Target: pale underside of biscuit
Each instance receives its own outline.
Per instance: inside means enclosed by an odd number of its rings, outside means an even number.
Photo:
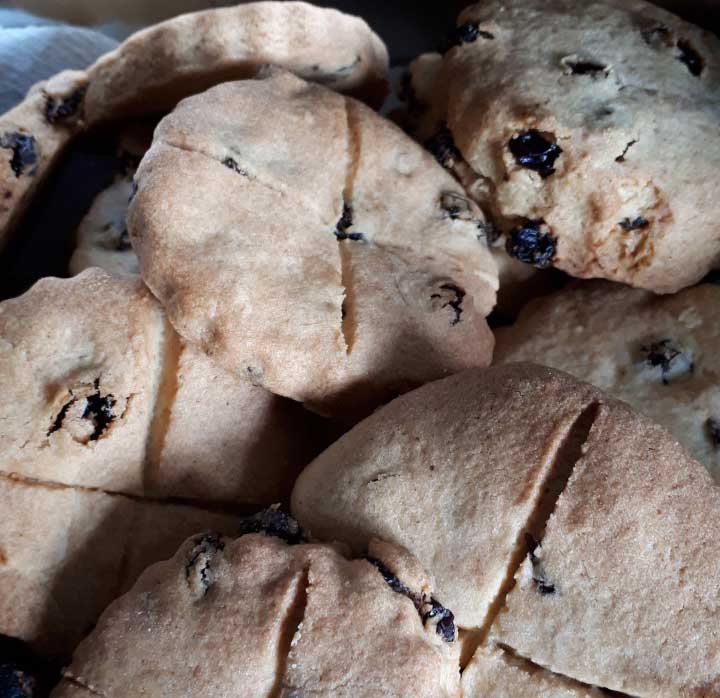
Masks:
[[[527,364],[510,364],[480,371],[470,371],[425,386],[392,402],[339,439],[301,474],[293,493],[292,511],[305,528],[322,540],[341,540],[360,550],[373,535],[407,547],[434,577],[438,596],[454,610],[459,627],[476,631],[477,643],[490,639],[524,659],[575,681],[638,696],[714,695],[720,684],[720,660],[712,629],[719,614],[716,522],[720,512],[720,492],[701,465],[691,459],[664,430],[593,388],[557,371]]]
[[[720,262],[717,198],[713,187],[720,169],[720,45],[717,38],[644,1],[576,3],[566,0],[524,0],[507,5],[499,0],[475,4],[461,13],[454,43],[444,55],[431,114],[444,113],[446,149],[457,157],[445,159],[471,195],[482,204],[509,237],[508,249],[519,258],[543,267],[551,264],[579,278],[601,277],[666,294],[695,283]]]
[[[417,591],[397,592],[376,565],[364,560],[348,560],[330,546],[302,544],[293,547],[259,533],[233,540],[211,535],[195,537],[186,542],[171,560],[149,568],[130,592],[107,608],[92,635],[80,645],[54,697],[76,695],[78,687],[103,696],[168,695],[240,695],[252,697],[309,695],[329,698],[399,696],[459,698],[460,686],[454,642],[441,638],[432,623],[425,622],[409,596]]]
[[[136,278],[139,274],[137,258],[132,249],[127,229],[126,220],[128,202],[132,192],[132,180],[121,175],[95,198],[91,207],[78,228],[75,249],[68,268],[73,275],[91,267],[98,267],[115,276]]]
[[[75,249],[69,263],[70,274],[77,274],[91,267],[99,267],[114,276],[135,278],[139,275],[139,266],[130,242],[126,221],[127,209],[133,193],[133,177],[140,161],[150,146],[157,119],[132,120],[123,125],[115,139],[118,170],[111,185],[97,195],[78,227],[75,238]]]
[[[100,58],[85,71],[67,71],[31,88],[24,102],[0,117],[0,246],[4,244],[37,190],[75,134],[97,124],[125,117],[164,113],[180,99],[227,80],[251,77],[263,64],[277,64],[306,77],[379,105],[386,91],[388,56],[383,42],[362,19],[302,2],[257,2],[181,15],[136,33],[111,52]]]
[[[720,477],[720,385],[717,372],[717,350],[720,345],[720,285],[704,284],[670,296],[658,296],[646,291],[599,281],[578,284],[533,302],[523,310],[514,325],[496,330],[495,362],[532,361],[563,370],[604,390],[660,423],[683,444],[694,458],[706,466],[716,480]]]
[[[237,378],[218,367],[204,354],[184,345],[167,322],[157,302],[138,279],[118,279],[95,268],[69,280],[44,279],[20,298],[0,303],[0,420],[0,473],[48,482],[143,496],[230,503],[236,506],[259,507],[286,500],[296,474],[316,451],[314,419],[300,407]]]
[[[302,400],[319,411],[362,414],[388,398],[428,380],[489,361],[493,341],[484,318],[495,302],[496,270],[484,239],[484,218],[452,179],[401,131],[358,102],[276,70],[254,80],[225,84],[181,103],[157,128],[154,143],[137,173],[138,191],[131,204],[127,223],[145,281],[164,305],[178,333],[233,371],[280,394]]]

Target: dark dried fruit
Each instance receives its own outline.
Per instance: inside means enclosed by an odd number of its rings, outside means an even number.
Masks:
[[[403,595],[414,600],[414,596],[408,587],[401,582],[398,578],[394,576],[386,566],[382,562],[375,558],[366,557],[365,559],[379,571],[387,585],[395,592]]]
[[[438,132],[433,136],[424,142],[424,146],[436,159],[443,167],[452,168],[456,161],[460,161],[463,157],[455,144],[452,134],[446,125],[442,125]]]
[[[454,614],[448,609],[441,605],[438,601],[431,597],[429,605],[430,609],[422,613],[422,618],[424,625],[431,621],[435,623],[436,633],[440,635],[445,642],[452,642],[455,640],[456,632],[454,621]]]
[[[543,230],[541,221],[531,221],[522,226],[515,229],[511,232],[506,242],[506,249],[509,255],[521,261],[532,265],[538,268],[546,268],[551,265],[556,251],[556,240],[550,233]]]
[[[47,432],[47,436],[49,436],[53,433],[57,431],[61,428],[68,411],[73,404],[77,400],[74,397],[66,403],[60,410],[51,424]],[[70,391],[71,396],[73,391]]]
[[[479,29],[479,25],[476,21],[475,23],[468,23],[457,27],[451,32],[447,36],[443,46],[441,52],[444,53],[455,47],[474,42],[479,38],[490,40],[495,38],[493,34],[487,31]]]
[[[243,176],[249,176],[248,172],[239,166],[238,162],[234,158],[230,157],[226,157],[222,162],[222,164],[239,174]]]
[[[85,397],[86,403],[82,418],[90,421],[93,425],[93,432],[87,439],[91,441],[98,440],[106,430],[115,417],[113,410],[116,401],[113,394],[101,395],[99,389],[99,378],[94,383],[95,392]],[[47,436],[49,436],[63,427],[63,423],[69,410],[78,399],[70,389],[71,399],[62,407],[48,429]]]
[[[679,40],[677,43],[677,47],[679,51],[678,60],[685,64],[692,75],[699,77],[703,71],[704,65],[704,61],[700,55],[687,40]]]
[[[59,122],[68,120],[76,114],[82,102],[85,92],[85,88],[80,88],[67,97],[58,101],[49,95],[46,99],[46,106],[45,113],[47,121],[52,124]]]
[[[361,232],[347,232],[349,228],[353,225],[353,212],[351,207],[346,203],[344,203],[341,217],[336,225],[336,228],[334,234],[338,240],[342,240],[361,241],[365,240],[365,235]]]
[[[720,448],[720,421],[712,418],[708,418],[707,422],[707,426],[709,437],[711,442],[715,448]]]
[[[461,316],[463,311],[462,304],[466,292],[455,284],[448,283],[440,285],[439,289],[448,293],[444,295],[450,294],[449,300],[442,304],[441,308],[449,307],[453,309],[455,316],[451,322],[453,326],[457,324],[461,321]],[[443,298],[443,294],[436,293],[431,295],[431,299],[438,299]]]
[[[30,171],[26,172],[27,169],[36,164],[37,160],[36,142],[34,137],[29,135],[18,133],[5,133],[0,139],[0,148],[8,149],[12,149],[12,157],[10,163],[11,168],[17,178],[24,174],[31,176],[35,174],[36,168],[33,167]]]
[[[246,517],[241,520],[239,534],[243,535],[253,533],[264,533],[269,536],[280,538],[290,545],[303,542],[303,532],[297,521],[277,507],[270,507],[251,516]]]
[[[559,146],[546,138],[538,130],[530,129],[510,139],[508,146],[516,161],[521,166],[536,171],[544,178],[548,177],[555,172],[554,163],[563,151]]]
[[[345,202],[343,202],[343,210],[341,216],[336,225],[336,230],[340,232],[345,232],[352,226],[353,222],[353,212],[352,207]]]
[[[601,73],[607,74],[607,66],[593,61],[573,60],[567,60],[563,63],[569,69],[571,74],[578,75],[597,75]]]
[[[626,156],[630,148],[637,143],[637,140],[630,140],[626,145],[623,151],[620,155],[615,158],[615,161],[619,163],[625,162]]]
[[[194,545],[185,568],[186,580],[198,597],[204,597],[207,593],[214,580],[211,567],[211,563],[216,554],[225,549],[225,544],[220,535],[210,532],[198,537],[193,541]]]
[[[83,412],[82,418],[92,421],[95,429],[89,438],[90,441],[98,440],[115,418],[112,409],[116,403],[113,394],[101,395],[99,391],[99,381],[97,379],[94,384],[97,391],[86,398],[86,406]]]
[[[650,366],[654,368],[659,367],[663,384],[667,385],[670,379],[681,373],[693,372],[694,366],[691,356],[686,356],[682,348],[670,339],[663,339],[641,347],[641,351],[645,356],[645,362]]]
[[[649,221],[641,216],[639,216],[633,219],[625,218],[619,222],[620,227],[627,231],[645,228],[649,225]]]
[[[396,593],[403,595],[412,601],[421,618],[423,625],[434,623],[437,634],[446,642],[455,642],[456,632],[453,613],[444,607],[433,597],[428,598],[422,594],[415,594],[404,584],[380,561],[374,558],[366,557],[365,559],[379,571],[387,585]]]

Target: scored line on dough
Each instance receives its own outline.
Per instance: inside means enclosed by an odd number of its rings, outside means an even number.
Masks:
[[[300,630],[304,619],[307,606],[309,586],[309,574],[310,567],[308,563],[298,580],[297,591],[281,628],[278,646],[276,680],[267,698],[280,698],[283,694],[283,682],[288,666],[289,656],[292,650],[293,644],[299,636]]]
[[[159,473],[165,441],[172,415],[172,411],[178,388],[180,358],[183,347],[179,336],[165,316],[156,360],[159,365],[153,412],[148,431],[143,462],[142,479],[143,493],[152,493]]]
[[[534,674],[543,673],[549,676],[552,676],[566,682],[569,687],[573,687],[582,690],[593,690],[600,691],[609,698],[637,698],[632,695],[610,690],[602,687],[584,683],[568,676],[557,673],[541,665],[534,662],[530,659],[521,655],[508,645],[501,643],[495,645],[502,653],[503,661],[509,665],[529,674]]]
[[[531,551],[528,538],[536,544],[541,545],[547,523],[552,516],[557,504],[571,477],[576,465],[584,455],[583,449],[594,424],[598,420],[601,403],[593,400],[575,418],[568,428],[564,437],[553,455],[551,464],[547,471],[541,484],[542,492],[533,511],[529,516],[524,526],[519,530],[513,554],[510,558],[505,577],[494,600],[489,606],[485,624],[466,641],[473,652],[463,653],[471,657],[477,648],[484,643],[497,616],[504,607],[507,597],[515,583],[515,576],[524,560]]]
[[[354,185],[359,166],[362,143],[361,131],[356,126],[356,118],[354,114],[354,103],[349,99],[344,97],[343,101],[346,124],[346,158],[347,164],[345,180],[342,192],[343,217],[348,210],[353,216],[353,199]],[[341,329],[347,356],[352,352],[357,324],[355,316],[355,298],[350,258],[351,252],[347,245],[345,240],[338,239],[341,279],[343,298],[341,309]]]

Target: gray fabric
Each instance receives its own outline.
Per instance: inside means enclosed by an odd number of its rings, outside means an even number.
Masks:
[[[2,6],[0,2],[0,27],[7,28],[14,28],[32,26],[56,25],[57,21],[50,19],[36,16],[26,12]]]
[[[6,111],[22,99],[31,85],[64,69],[83,69],[101,55],[117,46],[117,41],[96,31],[60,25],[54,22],[37,18],[24,12],[0,8],[0,113]]]

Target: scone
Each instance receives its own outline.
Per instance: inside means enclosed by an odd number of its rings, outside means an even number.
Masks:
[[[441,53],[433,52],[419,55],[408,67],[404,97],[404,126],[409,133],[428,148],[440,163],[449,168],[464,184],[473,185],[475,178],[471,172],[463,170],[460,157],[444,124],[446,105],[445,91],[448,86],[442,71],[443,57]],[[562,280],[560,275],[549,269],[541,269],[509,255],[506,249],[507,239],[500,227],[489,225],[489,237],[490,249],[497,266],[499,284],[495,314],[504,321],[511,320],[530,299],[550,292],[559,286]],[[492,211],[485,200],[486,212]]]
[[[425,386],[390,403],[351,430],[308,466],[295,485],[291,507],[304,528],[322,540],[341,540],[360,550],[373,536],[406,547],[434,577],[437,594],[453,610],[459,628],[476,631],[475,642],[500,647],[570,680],[643,698],[714,695],[720,691],[720,657],[714,629],[720,614],[717,521],[720,514],[720,491],[701,464],[694,462],[669,434],[625,405],[559,371],[528,364],[512,364],[467,372]]]
[[[210,528],[233,534],[239,525],[238,517],[189,506],[151,501],[82,488],[72,488],[0,476],[0,596],[0,634],[22,639],[43,654],[67,660],[78,641],[92,628],[99,615],[110,602],[129,588],[148,564],[168,558],[188,535]]]
[[[380,545],[383,560],[348,560],[330,545],[289,544],[264,533],[249,534],[234,540],[210,533],[189,538],[172,559],[147,569],[132,590],[109,607],[88,639],[81,643],[52,698],[97,694],[118,698],[141,695],[195,696],[199,694],[244,696],[248,698],[311,696],[332,698],[395,697],[460,698],[460,691],[454,628],[447,616],[440,615],[425,576],[422,588],[397,577],[392,546]],[[407,564],[407,554],[399,550],[400,566]]]
[[[257,79],[227,83],[185,100],[157,127],[153,144],[136,174],[137,191],[128,214],[128,227],[143,279],[163,304],[179,335],[236,374],[326,414],[363,415],[391,397],[427,381],[465,368],[489,363],[494,342],[485,320],[494,303],[497,280],[495,265],[486,245],[483,215],[456,183],[426,152],[394,126],[361,103],[279,70],[269,70]]]
[[[720,339],[720,285],[703,284],[670,296],[656,296],[649,292],[600,281],[576,284],[532,303],[523,310],[513,326],[496,329],[496,363],[531,361],[566,371],[625,401],[669,430],[686,448],[694,458],[705,465],[716,480],[720,482],[720,382],[715,365]]]
[[[553,265],[579,278],[600,277],[667,294],[695,283],[720,262],[720,213],[714,184],[720,172],[720,39],[642,0],[596,0],[581,4],[568,0],[489,0],[468,7],[460,16],[441,68],[439,101],[445,104],[445,122],[437,133],[453,148],[454,158],[447,160],[473,197],[485,205],[508,238],[507,250],[520,260],[543,267]]]
[[[0,473],[47,482],[150,497],[172,497],[256,508],[287,499],[296,475],[316,452],[315,418],[299,406],[246,383],[214,365],[205,355],[185,345],[168,324],[159,305],[139,280],[118,279],[94,268],[68,280],[44,279],[20,297],[0,304]]]
[[[85,71],[66,71],[33,87],[21,104],[0,117],[0,155],[6,154],[0,160],[0,246],[4,243],[37,189],[74,134],[107,121],[124,117],[163,113],[181,99],[225,80],[251,77],[261,65],[270,63],[282,66],[305,77],[379,104],[386,91],[388,56],[384,44],[362,19],[302,2],[257,2],[181,15],[134,34],[113,51],[101,57]]]
[[[87,85],[87,75],[81,71],[64,71],[49,79],[34,85],[20,104],[0,116],[0,249],[29,203],[39,184],[53,167],[67,145],[82,127],[79,113],[83,95]]]

